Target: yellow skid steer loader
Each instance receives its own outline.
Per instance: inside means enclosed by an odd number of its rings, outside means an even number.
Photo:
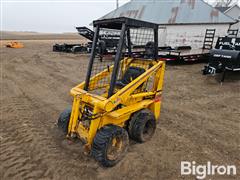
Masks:
[[[154,133],[156,128],[157,120],[159,119],[165,66],[165,62],[158,60],[158,25],[152,23],[126,18],[115,18],[113,19],[98,20],[93,22],[95,29],[93,44],[86,77],[85,81],[71,89],[71,94],[74,98],[72,108],[65,110],[60,116],[58,120],[58,125],[66,134],[68,138],[80,138],[85,144],[85,149],[99,162],[104,166],[108,167],[113,166],[123,158],[127,151],[129,143],[129,137],[134,140],[141,143],[150,140]],[[98,53],[99,43],[107,39],[107,42],[112,42],[117,45],[108,49],[108,55],[102,55]],[[112,58],[109,58],[109,54],[112,54]]]

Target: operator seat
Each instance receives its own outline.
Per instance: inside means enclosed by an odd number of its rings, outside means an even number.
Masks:
[[[155,44],[155,43],[151,41],[150,41],[146,43],[145,48],[145,54],[144,58],[149,59],[150,59],[154,58],[155,50],[155,46],[154,48]]]
[[[124,87],[138,77],[145,72],[145,69],[144,69],[140,67],[130,66],[125,72],[122,79],[116,81],[116,87],[118,88],[122,88]]]

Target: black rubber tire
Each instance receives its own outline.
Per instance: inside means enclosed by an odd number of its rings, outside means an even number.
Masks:
[[[147,141],[151,139],[155,132],[156,128],[156,120],[154,115],[151,111],[147,109],[144,109],[134,113],[129,122],[128,131],[130,138],[138,142],[142,143]]]
[[[118,163],[125,155],[127,151],[129,143],[129,139],[127,131],[125,129],[115,125],[108,125],[103,127],[97,132],[97,133],[94,139],[91,150],[91,154],[102,166],[107,167],[111,167]],[[109,159],[107,154],[108,150],[108,148],[111,144],[112,143],[112,139],[117,137],[119,138],[119,137],[123,139],[124,145],[123,149],[119,156],[118,155],[117,159],[111,160]]]
[[[65,133],[63,134],[67,134],[68,130],[68,127],[71,114],[72,108],[70,107],[71,108],[67,108],[60,114],[57,125],[58,125],[58,127]]]

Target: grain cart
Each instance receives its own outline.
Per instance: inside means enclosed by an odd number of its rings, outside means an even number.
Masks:
[[[64,111],[60,116],[58,121],[58,125],[66,134],[68,138],[80,138],[85,144],[85,150],[91,154],[94,158],[104,166],[108,167],[114,165],[122,159],[128,148],[129,141],[129,137],[136,141],[141,143],[150,140],[155,131],[157,121],[160,115],[160,110],[165,63],[158,59],[158,26],[155,24],[128,18],[113,18],[115,19],[98,20],[93,22],[95,30],[92,49],[85,81],[71,89],[71,94],[74,98],[72,108]],[[116,55],[112,58],[105,56],[102,57],[96,56],[96,49],[99,39],[103,34],[108,38],[120,37],[118,42]],[[133,49],[133,45],[146,45],[142,48]]]
[[[240,38],[238,37],[219,37],[217,43],[215,47],[215,49],[210,50],[209,62],[208,65],[204,67],[203,71],[203,75],[213,74],[211,75],[213,75],[217,73],[222,73],[221,83],[222,81],[223,83],[227,71],[240,71]]]

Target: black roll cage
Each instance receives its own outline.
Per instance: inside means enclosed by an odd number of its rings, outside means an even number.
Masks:
[[[124,43],[125,36],[127,36],[127,40],[128,56],[132,58],[132,51],[130,43],[131,43],[130,34],[130,28],[149,28],[154,30],[154,59],[157,60],[158,58],[158,25],[153,23],[142,21],[124,17],[118,17],[120,18],[105,19],[93,21],[93,25],[95,28],[90,59],[88,67],[87,74],[85,82],[84,90],[88,91],[89,84],[91,76],[91,73],[96,52],[97,46],[97,42],[99,38],[99,32],[100,28],[112,29],[121,30],[119,44],[118,42],[117,50],[114,61],[114,65],[110,83],[110,87],[108,93],[108,97],[110,97],[114,94],[114,90],[116,83],[117,77],[117,73],[119,69],[119,66],[122,55],[122,51]]]

